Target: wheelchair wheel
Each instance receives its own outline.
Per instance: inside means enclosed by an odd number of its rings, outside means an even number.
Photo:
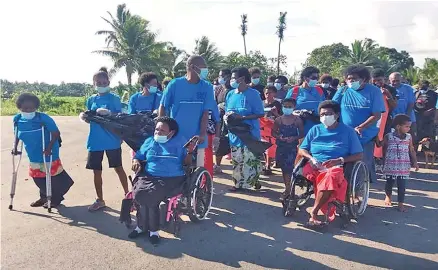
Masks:
[[[369,195],[369,173],[367,168],[364,162],[360,161],[355,163],[350,177],[349,182],[347,198],[347,202],[349,214],[354,218],[363,215],[366,209],[368,201]]]
[[[283,212],[284,216],[292,216],[295,212],[297,207],[302,207],[310,198],[313,192],[313,187],[311,183],[304,177],[300,175],[295,175],[297,176],[292,176],[291,181],[291,193],[285,199],[283,203]]]
[[[189,217],[192,222],[196,222],[205,219],[211,207],[213,195],[213,182],[211,176],[207,170],[202,167],[200,167],[195,170],[191,176],[191,184],[192,184],[190,196],[190,208],[188,214]]]

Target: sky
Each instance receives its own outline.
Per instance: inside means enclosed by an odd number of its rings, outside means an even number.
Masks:
[[[0,50],[0,78],[12,81],[21,81],[54,83],[69,82],[92,83],[92,75],[102,66],[111,67],[111,61],[106,57],[91,52],[104,47],[104,37],[95,35],[97,30],[106,30],[110,27],[101,17],[108,17],[107,12],[115,13],[117,5],[125,2],[130,11],[150,21],[151,30],[158,32],[158,41],[171,41],[176,46],[189,52],[193,50],[196,39],[206,34],[224,55],[234,51],[243,52],[243,43],[239,27],[241,14],[246,13],[248,18],[247,50],[259,50],[269,58],[277,55],[278,40],[275,33],[280,11],[287,11],[287,27],[281,52],[288,57],[287,73],[291,74],[298,69],[312,50],[320,46],[340,42],[348,45],[356,39],[371,38],[377,41],[380,45],[408,51],[414,59],[417,66],[422,66],[426,57],[438,57],[438,1],[423,2],[417,1],[369,1],[365,0],[333,1],[249,0],[166,0],[64,0],[60,1],[48,0],[35,1],[31,0],[0,0],[0,31],[1,35]],[[125,71],[121,70],[112,80],[112,85],[122,82],[127,83]]]

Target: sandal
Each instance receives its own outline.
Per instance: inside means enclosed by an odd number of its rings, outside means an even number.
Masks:
[[[245,190],[242,188],[238,188],[234,186],[228,189],[228,190],[232,192],[237,192]]]
[[[325,222],[324,222],[310,218],[308,222],[306,223],[306,227],[311,228],[319,228],[323,227],[328,224]]]
[[[51,202],[51,208],[56,208],[61,204],[59,203],[55,203]],[[44,203],[43,207],[46,209],[48,208],[48,202]]]
[[[47,203],[47,199],[45,198],[41,198],[36,201],[31,203],[30,206],[33,207],[40,207]]]
[[[260,190],[262,186],[260,183],[261,182],[257,182],[254,186],[255,191],[256,190]]]

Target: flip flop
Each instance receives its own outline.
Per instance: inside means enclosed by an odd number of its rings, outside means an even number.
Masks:
[[[310,220],[306,223],[305,227],[316,229],[325,227],[327,224],[328,223],[324,222],[318,220],[317,222],[313,219],[308,219]]]

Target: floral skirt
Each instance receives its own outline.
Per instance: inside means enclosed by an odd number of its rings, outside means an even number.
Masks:
[[[33,178],[42,178],[46,176],[46,171],[44,163],[40,163],[30,162],[29,171],[29,176]],[[53,161],[51,165],[51,176],[55,176],[59,174],[64,171],[62,164],[60,159]]]
[[[231,146],[231,155],[232,159],[233,171],[232,175],[236,188],[241,188],[248,189],[254,186],[259,181],[259,177],[262,170],[261,160],[252,153],[246,146],[241,147]]]

